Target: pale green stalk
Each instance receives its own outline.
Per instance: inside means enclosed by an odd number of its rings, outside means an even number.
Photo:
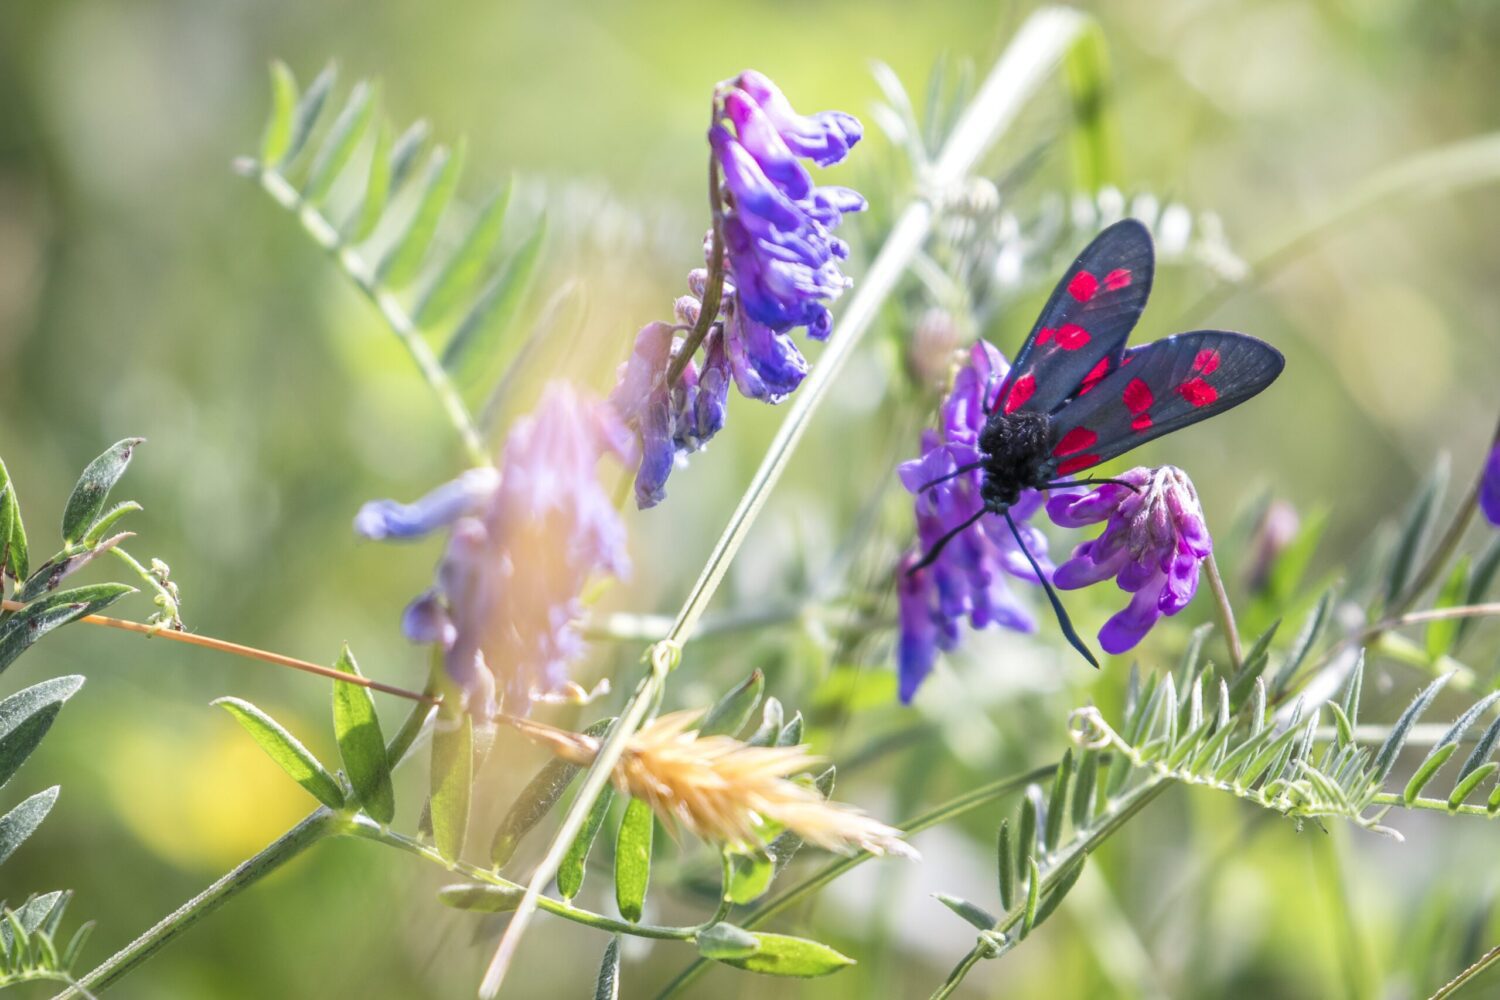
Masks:
[[[982,156],[1005,131],[1035,87],[1052,72],[1088,20],[1084,15],[1067,8],[1045,8],[1029,17],[961,117],[928,176],[924,178],[925,196],[906,206],[836,326],[816,367],[797,393],[787,415],[669,631],[650,657],[652,665],[590,768],[574,802],[527,886],[527,893],[505,931],[479,988],[482,1000],[495,998],[537,905],[537,899],[551,881],[629,739],[642,722],[700,618],[832,384],[925,242],[935,214],[935,206],[957,188]]]

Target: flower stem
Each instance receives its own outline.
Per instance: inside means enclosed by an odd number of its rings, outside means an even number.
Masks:
[[[1243,663],[1243,651],[1233,611],[1220,573],[1214,555],[1210,552],[1206,560],[1206,568],[1211,590],[1214,597],[1217,616],[1227,644],[1233,670],[1238,671]]]
[[[388,326],[405,347],[460,439],[471,463],[477,467],[493,464],[481,435],[459,392],[413,320],[390,290],[380,285],[372,268],[354,249],[346,245],[337,228],[299,193],[281,174],[254,161],[236,161],[236,168],[242,173],[258,181],[263,189],[281,206],[294,214],[312,239],[335,258],[340,267],[360,291],[377,309]]]
[[[338,816],[325,808],[320,808],[266,848],[238,866],[173,912],[54,998],[58,1000],[101,992],[126,975],[237,894],[279,868],[337,830]]]
[[[711,212],[711,245],[708,262],[708,277],[697,321],[672,360],[665,376],[665,384],[669,387],[675,383],[691,361],[716,320],[720,311],[725,276],[722,225],[723,206],[717,159],[710,153],[708,172],[709,197]],[[714,108],[714,121],[718,120],[719,106],[716,98]]]
[[[672,667],[695,627],[833,382],[923,246],[936,214],[933,202],[921,197],[905,207],[833,331],[818,363],[795,396],[788,413],[665,638],[652,648],[650,673],[642,681],[602,748],[505,932],[479,989],[481,1000],[490,1000],[498,993],[511,960],[537,906],[537,897],[549,882],[605,784],[617,759],[656,699],[670,667],[658,666],[670,656]],[[1015,118],[1032,91],[1052,72],[1088,20],[1075,10],[1058,7],[1039,10],[1026,21],[960,117],[927,180],[930,198],[938,201],[950,194]]]

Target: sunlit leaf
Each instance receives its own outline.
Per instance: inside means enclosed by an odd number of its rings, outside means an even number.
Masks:
[[[4,786],[44,737],[61,709],[62,704],[82,687],[85,678],[76,674],[40,682],[0,701],[0,787]]]
[[[0,671],[4,670],[29,647],[52,630],[87,615],[97,613],[123,596],[135,592],[133,587],[111,583],[90,585],[62,591],[54,591],[32,601],[27,606],[0,622]]]
[[[351,158],[371,119],[376,102],[373,86],[361,80],[354,87],[339,114],[335,119],[314,160],[308,180],[303,188],[304,198],[313,203],[323,200]]]
[[[443,904],[456,909],[483,912],[508,912],[514,910],[525,896],[525,890],[519,886],[501,886],[471,883],[446,886],[439,890],[438,897]]]
[[[730,880],[726,892],[727,897],[737,905],[747,904],[762,896],[769,888],[775,874],[775,863],[772,855],[765,854],[737,855],[733,860]]]
[[[500,238],[513,185],[508,185],[495,193],[481,209],[463,241],[443,267],[416,307],[414,318],[419,325],[429,327],[443,323],[471,294],[484,274]]]
[[[777,934],[752,932],[759,946],[754,953],[743,957],[720,959],[723,963],[750,971],[779,976],[809,978],[827,975],[853,964],[854,960],[821,943],[806,939]]]
[[[699,952],[703,957],[720,961],[747,957],[760,949],[760,940],[752,933],[729,923],[720,921],[699,932],[696,939]]]
[[[92,461],[85,469],[67,501],[62,521],[62,537],[66,542],[75,543],[82,539],[102,513],[111,490],[126,470],[134,450],[145,439],[136,437],[119,441]]]
[[[614,801],[614,790],[606,786],[599,795],[559,866],[556,879],[559,893],[566,899],[573,899],[580,890],[586,874],[588,856]]]
[[[617,834],[615,858],[615,888],[617,905],[622,916],[629,921],[639,922],[650,879],[651,853],[655,819],[648,804],[638,799],[630,799]]]
[[[976,904],[963,899],[942,893],[936,893],[935,898],[952,911],[977,929],[986,930],[993,929],[997,922],[995,917]]]
[[[431,794],[429,807],[434,842],[440,854],[450,860],[456,860],[461,856],[467,833],[473,772],[473,719],[468,713],[461,713],[457,718],[440,716],[434,728],[431,755]]]
[[[364,188],[357,211],[346,223],[346,239],[351,243],[360,243],[369,237],[375,230],[385,210],[391,191],[392,151],[392,126],[381,117],[377,125]]]
[[[0,818],[0,863],[4,862],[34,832],[50,811],[60,792],[59,786],[54,786],[27,798]]]
[[[225,708],[241,725],[269,757],[300,785],[322,803],[332,809],[341,809],[345,802],[343,793],[336,779],[306,747],[271,717],[253,704],[238,698],[224,697],[211,703]]]
[[[24,580],[29,574],[28,546],[14,485],[4,464],[0,460],[0,570],[16,581]]]
[[[281,161],[290,144],[298,95],[298,87],[294,76],[288,66],[279,60],[274,60],[270,66],[272,109],[265,126],[260,147],[260,162],[266,165],[273,165]]]
[[[377,268],[377,277],[380,282],[394,288],[401,288],[408,284],[419,272],[440,222],[456,188],[465,155],[465,145],[461,142],[453,152],[441,147],[434,151],[429,161],[425,183],[417,205],[404,231],[385,254]]]
[[[472,380],[484,372],[490,360],[494,358],[526,296],[538,263],[546,232],[545,220],[539,220],[534,230],[494,279],[487,285],[470,311],[458,325],[444,349],[442,357],[443,367],[458,377]]]
[[[314,128],[336,81],[337,71],[334,63],[329,63],[311,83],[297,105],[293,117],[291,132],[284,151],[280,157],[270,165],[281,168],[291,164],[302,151]]]
[[[762,699],[765,683],[764,674],[756,669],[742,682],[719,699],[704,716],[698,727],[701,736],[722,735],[736,735],[745,725]]]
[[[384,738],[369,688],[343,681],[335,681],[333,687],[333,719],[335,733],[346,772],[356,800],[368,815],[382,824],[388,824],[394,819],[395,802]],[[346,644],[335,668],[358,678],[361,674],[349,648]]]
[[[552,810],[581,769],[577,765],[555,758],[546,763],[520,794],[507,812],[493,837],[490,852],[492,864],[498,869],[506,864],[525,835]],[[584,730],[585,735],[602,738],[616,719],[612,717],[595,722]]]

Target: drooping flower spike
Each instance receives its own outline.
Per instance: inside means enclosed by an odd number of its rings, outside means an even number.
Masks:
[[[911,575],[938,560],[945,545],[961,543],[992,514],[1010,519],[1017,542],[1023,541],[1012,512],[1027,492],[1073,484],[1068,479],[1164,434],[1208,418],[1249,399],[1272,383],[1285,365],[1281,353],[1255,338],[1220,330],[1180,334],[1126,351],[1125,342],[1144,308],[1154,276],[1154,252],[1149,231],[1137,220],[1127,219],[1108,227],[1086,248],[1058,284],[1000,386],[983,404],[984,419],[971,469],[979,472],[979,494],[984,506],[928,545],[928,554],[905,569]],[[1041,580],[1066,639],[1091,663],[1098,664],[1073,627],[1044,573]]]
[[[495,713],[497,688],[507,713],[524,714],[534,698],[554,693],[568,685],[567,668],[584,647],[572,624],[582,613],[579,595],[594,574],[628,575],[624,525],[597,475],[596,464],[606,452],[625,460],[632,450],[628,435],[611,408],[562,384],[549,385],[534,413],[518,420],[508,434],[499,469],[473,469],[408,506],[385,499],[366,503],[355,517],[355,531],[371,539],[408,539],[445,527],[451,529],[434,587],[411,602],[403,614],[402,630],[413,642],[441,644],[447,674],[461,690],[469,710],[485,718]]]
[[[1152,469],[1136,467],[1088,493],[1051,496],[1046,504],[1048,516],[1061,527],[1078,528],[1105,522],[1106,528],[1098,538],[1078,545],[1069,560],[1058,566],[1051,581],[1057,588],[1070,591],[1115,577],[1120,588],[1133,595],[1127,607],[1109,619],[1099,633],[1100,644],[1108,653],[1121,654],[1136,646],[1160,617],[1174,615],[1188,605],[1198,586],[1201,562],[1211,554],[1212,543],[1196,492],[1187,474],[1173,466]]]
[[[636,499],[642,509],[662,501],[669,471],[705,444],[723,425],[730,381],[744,396],[776,404],[795,390],[807,373],[807,363],[788,333],[801,325],[817,340],[832,330],[827,304],[851,284],[838,267],[849,250],[832,233],[845,213],[864,209],[864,198],[848,188],[814,185],[802,158],[826,167],[841,161],[863,133],[857,119],[837,111],[799,116],[776,86],[762,74],[749,70],[716,88],[713,120],[708,135],[714,167],[713,204],[722,207],[705,242],[706,268],[691,272],[687,283],[692,294],[677,300],[677,327],[653,322],[639,332],[631,359],[621,367],[612,403],[640,441]],[[706,318],[700,315],[712,274],[720,281],[718,312]],[[689,331],[702,332],[707,331],[691,358],[679,358],[692,338]],[[722,244],[718,261],[712,259],[716,232]],[[668,378],[674,363],[681,368],[675,380]]]

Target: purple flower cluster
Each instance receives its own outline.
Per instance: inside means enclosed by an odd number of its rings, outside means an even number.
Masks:
[[[497,682],[506,712],[524,714],[534,696],[555,692],[567,682],[567,665],[582,653],[582,641],[571,624],[581,615],[580,592],[593,574],[627,575],[629,568],[623,523],[596,475],[597,460],[607,452],[626,460],[632,450],[629,436],[610,407],[582,397],[564,384],[550,385],[534,413],[515,422],[507,438],[499,469],[473,469],[407,506],[387,499],[366,503],[354,520],[355,531],[371,539],[406,539],[448,526],[451,534],[432,589],[417,597],[403,613],[403,631],[412,641],[442,644],[446,671],[463,692],[469,709],[482,717],[494,714]]]
[[[998,350],[981,340],[971,348],[969,363],[961,369],[941,411],[941,428],[923,431],[921,457],[903,464],[898,471],[903,485],[914,494],[919,548],[904,558],[899,574],[899,694],[908,703],[932,668],[939,650],[950,651],[957,646],[963,617],[976,629],[995,625],[1025,632],[1035,631],[1035,620],[1006,584],[1006,575],[1035,583],[1038,578],[1001,517],[989,514],[951,540],[934,562],[913,574],[907,571],[938,539],[973,516],[981,505],[980,488],[982,471],[975,469],[923,489],[928,484],[979,460],[978,439],[987,417],[985,402],[997,392],[1010,367]],[[1041,508],[1042,494],[1027,490],[1009,510],[1043,572],[1050,572],[1045,536],[1026,521]]]
[[[1117,655],[1136,646],[1161,616],[1171,616],[1182,610],[1196,593],[1202,561],[1211,553],[1212,543],[1196,492],[1187,475],[1173,466],[1152,469],[1137,467],[1116,478],[1136,488],[1107,484],[1087,493],[1054,496],[1047,501],[1047,514],[1057,525],[1072,528],[1107,522],[1101,536],[1076,547],[1070,559],[1057,568],[1051,580],[1058,589],[1077,589],[1115,576],[1119,587],[1133,595],[1126,608],[1111,617],[1098,634],[1102,648]]]
[[[837,111],[800,116],[770,80],[752,70],[719,87],[709,139],[725,208],[717,222],[724,243],[722,260],[712,260],[712,231],[704,249],[708,266],[688,276],[689,294],[676,300],[676,324],[650,323],[637,334],[633,354],[622,367],[610,402],[639,439],[639,468],[634,493],[642,509],[662,501],[671,468],[702,447],[723,425],[730,381],[746,397],[776,404],[796,389],[807,373],[807,362],[787,333],[803,325],[815,339],[825,337],[832,327],[827,303],[850,285],[837,266],[848,246],[831,235],[844,213],[864,209],[864,199],[848,188],[814,186],[801,158],[825,166],[840,162],[863,133],[857,119]],[[725,273],[718,310],[696,356],[685,362],[675,384],[667,385],[667,372],[685,346],[687,333],[698,324],[712,270]]]
[[[1482,476],[1480,494],[1480,506],[1487,520],[1493,525],[1500,528],[1500,439],[1493,444]]]

